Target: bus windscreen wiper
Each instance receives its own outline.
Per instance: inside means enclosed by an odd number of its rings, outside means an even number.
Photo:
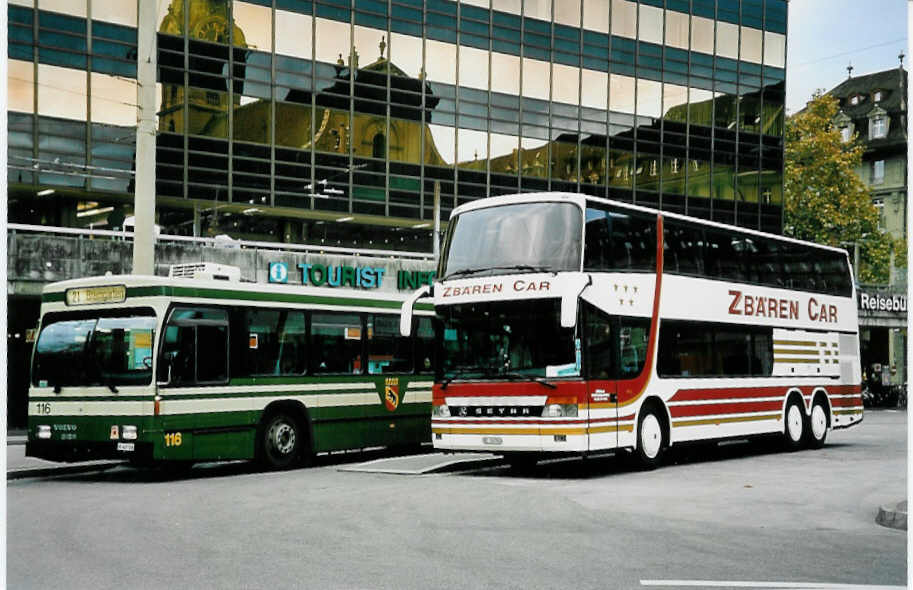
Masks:
[[[443,379],[441,383],[441,390],[446,389],[450,382],[459,377],[471,372],[481,372],[483,376],[487,376],[491,374],[491,368],[478,365],[465,365],[456,367],[451,375]]]
[[[463,276],[473,274],[487,270],[488,269],[482,269],[468,268],[466,269],[461,269],[447,274],[442,280],[447,280],[454,277]]]
[[[524,264],[517,264],[513,265],[487,266],[485,270],[513,270],[535,272],[546,272],[554,274],[558,272],[548,267]]]
[[[557,389],[556,385],[539,376],[527,375],[517,372],[506,371],[497,375],[499,376],[503,376],[510,379],[521,380],[527,380],[534,381],[542,385],[552,389]]]
[[[543,266],[523,264],[515,264],[513,265],[501,265],[489,266],[482,268],[461,269],[447,274],[442,280],[447,280],[454,277],[463,276],[495,270],[500,271],[516,271],[539,272],[547,272],[553,274],[557,274],[556,270]]]

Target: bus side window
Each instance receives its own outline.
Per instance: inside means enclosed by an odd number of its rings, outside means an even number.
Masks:
[[[616,378],[615,361],[611,322],[609,316],[600,312],[590,305],[586,305],[584,315],[585,367],[587,379],[612,379]]]
[[[649,338],[651,320],[646,318],[622,317],[620,321],[619,341],[620,345],[620,362],[619,379],[630,379],[639,376],[644,367]]]
[[[362,317],[356,314],[331,313],[311,313],[311,349],[313,353],[310,358],[312,364],[311,371],[316,374],[362,374],[364,367],[362,361]]]
[[[368,363],[368,374],[412,373],[412,340],[399,335],[399,317],[387,314],[369,314],[367,322]]]
[[[433,372],[435,367],[435,359],[436,345],[434,337],[434,329],[432,319],[427,317],[421,317],[416,319],[416,326],[413,332],[415,336],[415,352],[416,360],[415,369],[417,373],[429,374]]]
[[[306,325],[304,311],[294,310],[259,309],[247,309],[246,314],[246,365],[251,375],[303,375],[307,366]]]

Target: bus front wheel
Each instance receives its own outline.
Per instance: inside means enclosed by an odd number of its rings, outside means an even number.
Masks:
[[[634,453],[635,460],[642,469],[654,469],[660,464],[667,444],[667,440],[663,421],[654,408],[650,408],[645,410],[638,420],[636,447]]]
[[[269,417],[264,423],[260,436],[261,450],[260,457],[262,464],[271,469],[286,469],[294,465],[299,459],[303,442],[300,426],[294,418],[283,412],[279,412]]]

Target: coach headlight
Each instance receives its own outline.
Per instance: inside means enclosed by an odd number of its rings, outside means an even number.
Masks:
[[[38,425],[36,429],[36,434],[38,439],[51,439],[51,429],[50,425]]]
[[[451,416],[451,414],[448,405],[433,405],[432,416],[434,417],[443,418],[447,418]]]
[[[578,408],[577,404],[566,404],[552,403],[546,405],[543,410],[542,417],[576,417],[578,414]]]

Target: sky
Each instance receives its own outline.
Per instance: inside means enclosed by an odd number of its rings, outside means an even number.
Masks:
[[[848,77],[847,66],[852,63],[854,76],[886,70],[899,66],[898,56],[902,50],[907,55],[907,0],[790,0],[788,6],[787,69],[786,96],[787,114],[792,114],[803,108],[816,89],[830,90]],[[904,65],[909,72],[910,56],[905,56]]]

